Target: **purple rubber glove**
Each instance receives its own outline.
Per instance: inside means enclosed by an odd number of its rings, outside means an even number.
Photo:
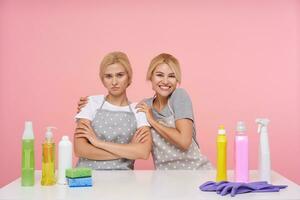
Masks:
[[[224,181],[218,182],[217,182],[210,181],[206,182],[200,186],[199,187],[200,190],[203,191],[217,191],[217,187],[224,185],[225,185],[229,182],[228,181]]]
[[[219,194],[223,196],[229,194],[234,186],[237,184],[238,184],[240,183],[232,182],[227,182],[229,183],[218,186],[216,191],[218,195]]]
[[[238,183],[232,187],[230,192],[231,196],[235,196],[236,194],[240,194],[244,193],[253,192],[253,191],[261,188],[267,184],[267,182],[254,182],[250,183]]]
[[[223,196],[229,194],[234,197],[237,193],[238,194],[253,192],[276,192],[281,191],[279,190],[285,188],[288,186],[282,185],[273,185],[269,184],[265,181],[253,182],[249,183],[235,182],[222,181],[217,183],[212,181],[208,181],[200,186],[200,190],[205,191],[216,191],[218,195],[219,194]]]
[[[236,196],[234,195],[239,194],[251,192],[279,192],[281,188],[282,189],[286,188],[288,186],[282,185],[271,185],[264,181],[259,181],[261,182],[243,183],[238,183],[234,185],[231,189],[231,193],[230,191],[231,196]],[[228,192],[224,191],[224,193],[228,194]]]
[[[232,188],[237,184],[241,184],[239,183],[225,181],[217,182],[209,181],[199,186],[200,190],[205,191],[216,191],[216,193],[222,195],[222,196],[226,195],[230,193]]]
[[[270,185],[266,182],[265,181],[261,182],[254,182],[250,183],[236,182],[231,182],[226,185],[225,185],[218,187],[217,188],[217,193],[223,196],[229,194],[231,194],[231,196],[235,196],[235,194],[238,194],[250,192],[264,188],[268,187]]]

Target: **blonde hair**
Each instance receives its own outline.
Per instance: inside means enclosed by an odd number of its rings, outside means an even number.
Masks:
[[[121,64],[125,69],[125,72],[126,70],[128,76],[129,82],[128,86],[131,84],[132,80],[132,70],[131,65],[129,61],[128,57],[125,53],[121,52],[112,52],[110,53],[109,53],[103,58],[101,62],[100,67],[99,75],[102,82],[103,82],[104,74],[105,69],[110,65],[117,63]]]
[[[172,70],[175,74],[175,77],[178,83],[181,83],[181,74],[180,65],[177,59],[173,56],[169,54],[165,53],[162,53],[152,59],[148,68],[146,79],[147,80],[151,80],[153,73],[157,66],[164,63],[168,65]]]

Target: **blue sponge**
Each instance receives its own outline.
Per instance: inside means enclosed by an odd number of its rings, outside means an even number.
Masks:
[[[66,179],[68,180],[68,183],[69,187],[91,187],[92,185],[92,178],[90,177],[87,177],[83,178],[70,178]]]

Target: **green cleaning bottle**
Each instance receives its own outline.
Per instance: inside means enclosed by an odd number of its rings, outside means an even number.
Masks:
[[[23,186],[33,186],[35,182],[35,175],[34,177],[35,167],[34,148],[34,135],[31,121],[26,121],[25,124],[25,128],[22,139],[22,165],[21,184]]]

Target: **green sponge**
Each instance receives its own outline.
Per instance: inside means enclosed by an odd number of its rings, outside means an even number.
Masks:
[[[66,169],[66,177],[69,178],[76,178],[91,177],[92,173],[92,170],[89,168],[69,168],[71,169]]]

